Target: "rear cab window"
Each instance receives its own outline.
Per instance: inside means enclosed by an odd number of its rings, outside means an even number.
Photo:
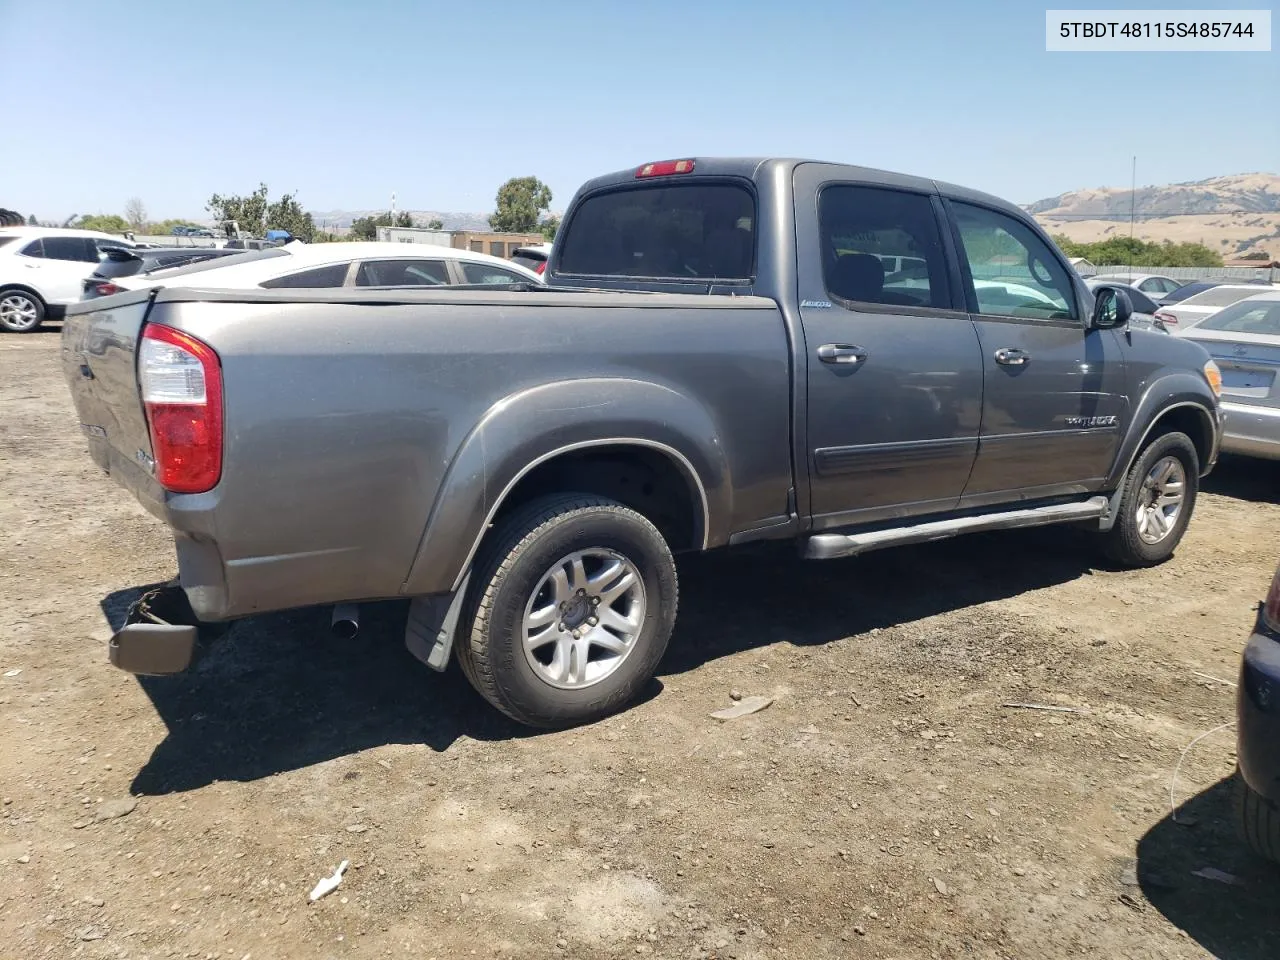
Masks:
[[[755,197],[744,183],[709,179],[682,183],[652,183],[637,187],[624,187],[589,196],[579,206],[564,230],[557,271],[568,276],[638,278],[681,281],[750,280],[754,275],[756,232]]]

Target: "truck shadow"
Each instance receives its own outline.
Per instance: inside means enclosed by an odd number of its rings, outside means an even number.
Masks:
[[[1211,493],[1239,500],[1263,503],[1280,503],[1280,460],[1270,460],[1224,455],[1212,473],[1202,481],[1204,492]]]
[[[1213,956],[1225,960],[1269,960],[1277,955],[1280,932],[1275,906],[1280,900],[1280,869],[1253,856],[1235,834],[1233,811],[1233,780],[1228,777],[1196,795],[1178,808],[1178,821],[1167,815],[1143,835],[1137,846],[1137,881],[1147,902]],[[1216,880],[1194,874],[1205,868],[1221,872]]]
[[[512,739],[538,733],[507,720],[475,694],[454,665],[442,676],[421,665],[403,647],[404,601],[365,605],[358,639],[339,642],[329,634],[329,609],[313,609],[256,617],[235,623],[184,675],[138,679],[169,731],[132,783],[134,793],[154,794],[194,789],[218,780],[249,781],[390,743],[420,743],[441,752],[462,735],[481,740]],[[1090,544],[1064,530],[980,535],[841,561],[809,562],[798,559],[791,544],[771,544],[681,559],[681,614],[659,677],[681,673],[716,658],[783,640],[798,645],[819,644],[1060,583],[1087,574],[1096,558]],[[129,604],[146,586],[110,594],[100,605],[114,628],[122,624]],[[652,698],[663,689],[659,679],[646,692]]]

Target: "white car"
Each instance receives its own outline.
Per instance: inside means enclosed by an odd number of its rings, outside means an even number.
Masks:
[[[432,245],[385,242],[347,242],[312,244],[293,242],[284,246],[252,251],[182,267],[138,274],[112,281],[120,291],[179,285],[204,289],[290,288],[294,289],[420,287],[477,284],[544,283],[536,273],[512,262],[469,250]]]
[[[1169,332],[1177,335],[1226,307],[1262,292],[1260,285],[1232,284],[1220,284],[1173,304],[1161,307],[1155,314],[1156,319],[1162,323]]]
[[[94,272],[105,249],[112,247],[132,248],[132,243],[108,234],[84,230],[31,227],[0,228],[0,330],[11,332],[29,332],[37,329],[45,319],[59,319],[67,305],[80,299],[84,280]]]
[[[1092,278],[1132,286],[1153,300],[1158,300],[1184,285],[1187,281],[1182,281],[1163,275],[1139,273],[1133,273],[1125,271],[1099,272]]]

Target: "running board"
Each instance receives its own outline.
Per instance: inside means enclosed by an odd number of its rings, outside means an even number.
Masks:
[[[978,531],[1001,530],[1094,519],[1104,516],[1108,509],[1108,497],[1096,496],[1086,501],[1060,504],[919,523],[908,526],[853,533],[823,533],[808,537],[803,549],[803,556],[808,559],[830,559],[851,556],[886,547],[922,543]]]

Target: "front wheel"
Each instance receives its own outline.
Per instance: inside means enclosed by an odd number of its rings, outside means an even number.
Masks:
[[[543,498],[513,513],[494,530],[476,565],[457,648],[459,663],[472,685],[494,706],[518,722],[539,727],[566,727],[599,719],[632,702],[654,672],[670,637],[676,614],[678,587],[674,560],[662,535],[646,517],[612,500],[582,493]]]
[[[25,290],[7,289],[0,292],[0,328],[7,332],[22,333],[30,332],[39,328],[44,319],[46,312],[45,304],[38,296]]]
[[[1160,435],[1149,444],[1135,461],[1125,479],[1115,524],[1105,536],[1105,546],[1108,556],[1117,563],[1129,567],[1150,567],[1163,562],[1170,557],[1180,541],[1190,520],[1198,492],[1199,460],[1195,445],[1188,436],[1178,431]]]

